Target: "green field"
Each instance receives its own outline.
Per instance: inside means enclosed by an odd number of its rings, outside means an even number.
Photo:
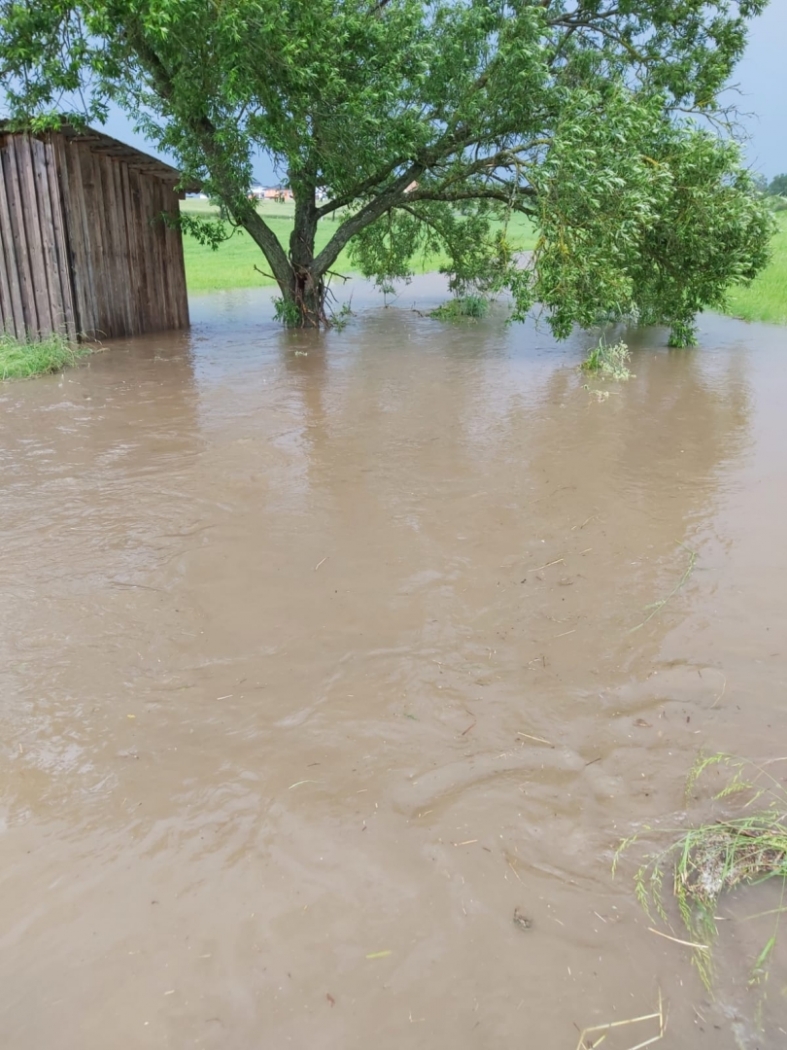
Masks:
[[[734,288],[729,296],[729,307],[727,312],[731,315],[749,321],[761,321],[780,324],[787,324],[787,211],[777,213],[778,229],[772,243],[772,258],[769,265],[749,288]]]
[[[239,230],[216,251],[201,246],[190,236],[184,237],[184,244],[188,287],[191,292],[204,292],[225,289],[272,285],[272,281],[255,270],[255,265],[264,271],[267,265],[260,251],[244,231]],[[779,227],[773,242],[773,257],[769,266],[750,287],[733,289],[729,297],[728,314],[747,320],[787,324],[787,212],[778,214]],[[258,208],[282,243],[286,244],[292,227],[293,205],[264,202]],[[522,250],[532,249],[535,240],[531,224],[522,217],[516,217],[513,223],[513,239]],[[218,214],[208,202],[187,199],[181,206],[183,210],[193,214],[205,216]],[[318,251],[329,240],[337,226],[329,219],[319,225],[317,237]],[[415,272],[437,271],[443,259],[428,256],[416,261]],[[340,273],[354,272],[348,256],[344,251],[333,268]]]
[[[225,242],[215,251],[200,245],[190,236],[184,236],[184,250],[188,287],[191,292],[205,292],[233,288],[269,286],[275,282],[255,270],[255,265],[261,270],[267,270],[267,264],[260,250],[243,230],[236,230],[231,239]],[[282,244],[287,245],[293,221],[293,205],[262,202],[258,207],[261,214],[274,231]],[[511,225],[512,239],[521,250],[531,249],[535,243],[530,223],[523,217],[516,216]],[[181,204],[181,210],[191,214],[207,217],[218,213],[207,201],[188,199]],[[338,226],[329,218],[320,223],[317,233],[316,246],[317,252],[328,242]],[[438,270],[444,260],[436,256],[427,256],[414,261],[415,272],[422,273]],[[332,268],[338,273],[348,274],[355,271],[345,250]]]

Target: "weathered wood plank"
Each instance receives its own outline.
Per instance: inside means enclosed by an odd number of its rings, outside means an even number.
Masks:
[[[124,335],[134,335],[136,330],[134,310],[135,287],[133,283],[133,269],[131,257],[131,248],[125,218],[125,205],[122,172],[123,165],[112,157],[108,162],[111,168],[114,187],[114,229],[122,250],[118,256],[122,271],[124,326]]]
[[[167,277],[168,307],[168,326],[174,329],[179,328],[180,308],[180,302],[178,284],[178,276],[173,266],[174,258],[173,254],[172,235],[175,231],[165,222],[163,226],[163,243],[165,266]],[[170,188],[159,180],[160,192],[162,204],[162,212],[168,214],[172,212]]]
[[[16,139],[16,150],[23,207],[23,217],[27,233],[27,241],[30,265],[33,281],[33,290],[38,318],[38,326],[33,334],[37,337],[46,336],[55,330],[55,321],[53,317],[45,255],[43,232],[34,170],[36,159],[34,145],[36,141],[31,135],[23,134]]]
[[[48,143],[37,138],[30,138],[32,170],[38,207],[38,216],[42,249],[42,257],[46,279],[52,331],[62,334],[66,332],[65,312],[62,287],[60,280],[60,266],[55,239],[53,210],[47,166]]]
[[[137,303],[140,333],[148,331],[148,309],[150,298],[150,293],[149,289],[151,277],[148,267],[148,263],[143,225],[143,212],[141,178],[138,172],[131,168],[127,168],[129,185],[129,224],[132,229],[140,278],[137,294]]]
[[[69,339],[76,340],[78,333],[75,311],[71,255],[66,232],[62,186],[58,174],[57,134],[51,133],[47,136],[46,170],[51,208],[52,227],[56,254],[65,333]]]
[[[14,314],[12,299],[7,269],[6,248],[5,237],[3,233],[2,222],[0,222],[0,334],[16,335],[16,320]],[[4,206],[0,201],[0,210]]]
[[[150,276],[147,270],[144,252],[139,182],[141,177],[125,163],[122,167],[124,183],[124,199],[127,234],[129,246],[129,257],[134,289],[134,327],[133,334],[142,334],[148,331],[147,320],[147,313],[150,296]]]
[[[25,321],[21,291],[17,257],[17,246],[12,226],[10,207],[7,192],[6,166],[3,156],[6,151],[6,142],[0,139],[0,246],[4,261],[4,270],[7,282],[7,305],[4,311],[4,327],[17,338],[23,338],[25,334]]]
[[[176,308],[175,324],[177,328],[186,328],[189,324],[188,297],[185,276],[185,267],[182,235],[179,229],[171,228],[168,231],[169,249],[169,260],[168,264],[172,280],[172,292]],[[168,211],[176,215],[179,213],[179,200],[178,195],[171,186],[167,186]]]
[[[111,336],[111,327],[108,316],[111,302],[111,288],[107,272],[107,236],[104,219],[100,172],[97,158],[85,144],[77,147],[84,191],[86,226],[86,249],[90,263],[93,282],[95,329],[93,338],[100,340]]]
[[[154,211],[152,188],[153,178],[140,176],[140,203],[141,207],[139,228],[143,238],[145,262],[148,278],[148,299],[145,305],[146,311],[146,332],[155,331],[163,327],[159,315],[159,298],[161,294],[160,269],[157,256],[154,228],[151,221]]]
[[[18,335],[21,338],[36,334],[40,328],[35,296],[30,253],[23,213],[24,209],[21,191],[19,169],[17,163],[17,150],[18,136],[10,136],[7,141],[7,147],[3,155],[4,177],[7,189],[13,241],[16,247],[16,258],[22,308],[23,331]]]
[[[149,294],[148,289],[149,275],[147,271],[142,234],[140,228],[141,216],[139,178],[137,173],[124,164],[123,169],[127,189],[125,199],[127,228],[134,276],[135,302],[135,324],[134,335],[146,332],[146,313]]]
[[[72,263],[72,277],[75,296],[75,322],[79,338],[94,339],[97,325],[92,260],[88,247],[89,242],[88,225],[79,149],[65,138],[58,138],[56,145],[63,197],[67,236]]]
[[[122,334],[122,325],[118,323],[118,284],[116,272],[117,246],[113,238],[110,220],[112,205],[112,185],[105,169],[105,160],[91,148],[90,157],[95,179],[95,196],[91,212],[93,231],[99,233],[101,247],[100,264],[100,271],[104,289],[99,299],[100,325],[106,339]],[[95,260],[98,267],[99,260],[97,255]]]
[[[138,302],[138,280],[139,280],[135,240],[133,236],[133,226],[129,221],[129,202],[130,194],[128,176],[128,165],[118,161],[116,165],[119,188],[118,196],[119,206],[118,218],[126,247],[129,290],[129,307],[130,323],[127,335],[136,335],[139,331]]]
[[[151,228],[155,246],[158,277],[159,282],[157,292],[158,319],[157,324],[158,331],[171,328],[171,301],[166,259],[165,227],[161,215],[163,208],[163,199],[159,180],[150,178],[152,201]]]

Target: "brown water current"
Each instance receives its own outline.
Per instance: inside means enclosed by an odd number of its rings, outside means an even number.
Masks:
[[[343,333],[284,333],[274,325],[265,293],[222,294],[194,300],[192,332],[119,343],[68,374],[0,387],[0,1046],[5,1050],[252,1050],[291,1046],[313,1050],[575,1050],[580,1028],[653,1012],[661,989],[669,1017],[664,1050],[764,1050],[787,1046],[787,929],[772,958],[768,984],[748,988],[749,968],[775,921],[748,917],[779,906],[778,885],[741,890],[722,901],[716,998],[702,988],[688,949],[654,934],[633,893],[634,855],[611,877],[615,846],[646,823],[681,827],[685,778],[699,750],[729,750],[761,761],[787,755],[787,331],[707,316],[697,351],[668,352],[662,331],[633,337],[633,378],[597,398],[577,369],[588,336],[559,345],[535,325],[506,327],[499,313],[478,324],[447,327],[422,315],[441,290],[425,278],[387,308],[356,292],[357,316]],[[644,1026],[613,1030],[604,1050],[625,1050],[654,1033]]]

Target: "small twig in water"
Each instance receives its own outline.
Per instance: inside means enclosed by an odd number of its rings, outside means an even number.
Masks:
[[[584,522],[580,525],[576,525],[572,527],[571,532],[577,529],[582,530],[596,515],[591,515],[590,517],[586,518]]]
[[[652,927],[648,927],[649,932],[650,932],[680,945],[681,945],[708,952],[710,950],[709,946],[680,939],[667,934]]]
[[[564,558],[560,558],[534,569],[528,570],[526,571],[531,572],[537,572],[549,567],[559,564],[564,563]]]
[[[521,737],[538,742],[547,746],[554,749],[556,745],[545,739],[535,736],[521,732],[517,732],[517,736]]]
[[[662,994],[659,989],[659,1007],[657,1012],[628,1020],[616,1021],[605,1024],[588,1027],[581,1031],[576,1050],[591,1050],[599,1045],[610,1030],[622,1027],[646,1022],[652,1020],[659,1020],[659,1030],[658,1034],[633,1046],[628,1050],[640,1050],[662,1039],[665,1033],[666,1027],[664,1015]],[[604,1033],[599,1040],[592,1043],[586,1042],[586,1037],[595,1032]]]
[[[711,709],[717,708],[716,707],[723,697],[726,690],[727,680],[725,675],[722,689],[720,693],[711,706]]]

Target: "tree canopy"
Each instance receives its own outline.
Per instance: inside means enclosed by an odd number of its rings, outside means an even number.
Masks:
[[[259,246],[281,291],[280,314],[290,324],[326,323],[325,281],[347,245],[364,272],[382,283],[410,274],[413,258],[423,250],[439,250],[454,289],[511,290],[519,317],[539,301],[557,335],[604,318],[631,315],[671,325],[675,342],[690,342],[696,311],[721,304],[730,283],[750,280],[766,262],[770,219],[733,139],[714,121],[723,117],[717,100],[745,46],[747,20],[761,12],[768,0],[0,0],[0,69],[12,117],[39,130],[59,118],[101,120],[111,103],[122,107],[155,145],[174,154],[187,176],[197,178]],[[284,248],[249,199],[254,154],[266,151],[295,193],[295,220],[289,246]],[[530,266],[523,267],[507,234],[507,219],[517,212],[530,216],[539,238]],[[315,229],[325,219],[337,219],[328,244],[315,252]],[[203,238],[220,235],[205,226],[193,228]]]

